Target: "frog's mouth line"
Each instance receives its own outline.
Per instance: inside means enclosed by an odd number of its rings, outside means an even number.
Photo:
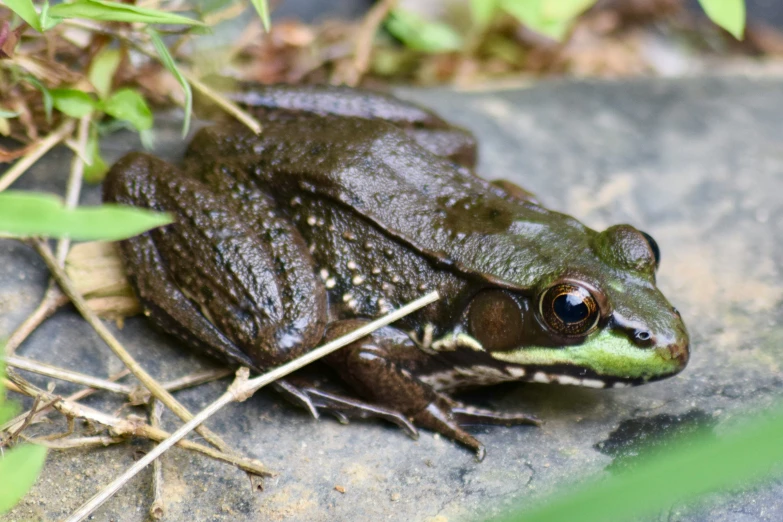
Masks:
[[[504,382],[523,382],[546,383],[586,387],[595,389],[622,388],[636,386],[666,378],[665,375],[650,377],[622,377],[602,375],[590,369],[570,364],[536,365],[528,365],[524,367],[513,365],[499,365],[495,362],[486,364],[456,365],[446,370],[437,371],[430,374],[420,375],[419,379],[442,391],[496,384]]]

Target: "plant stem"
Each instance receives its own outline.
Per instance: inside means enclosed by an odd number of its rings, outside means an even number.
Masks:
[[[28,169],[39,159],[56,145],[65,139],[73,131],[74,125],[74,120],[68,119],[53,132],[43,139],[38,142],[37,145],[21,158],[0,177],[0,192],[4,191],[12,184]]]
[[[134,391],[132,386],[125,384],[120,384],[113,382],[57,367],[22,357],[16,356],[6,356],[5,361],[7,365],[19,369],[62,380],[88,386],[94,389],[104,390],[126,395]]]

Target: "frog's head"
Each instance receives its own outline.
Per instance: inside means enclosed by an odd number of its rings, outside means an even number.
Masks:
[[[553,272],[541,273],[535,285],[523,294],[500,288],[485,289],[473,298],[463,317],[463,325],[473,339],[496,360],[513,364],[519,374],[526,372],[525,378],[543,382],[555,382],[600,387],[617,387],[657,380],[676,374],[684,368],[689,358],[688,334],[679,313],[655,286],[655,275],[660,259],[659,247],[650,236],[628,225],[616,225],[600,233],[590,232],[580,248]]]

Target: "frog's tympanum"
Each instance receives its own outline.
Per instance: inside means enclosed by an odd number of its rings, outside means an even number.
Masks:
[[[475,142],[469,133],[416,106],[385,95],[332,87],[263,87],[236,97],[265,124],[260,136],[235,123],[202,129],[191,142],[181,169],[147,154],[130,153],[113,166],[105,185],[105,200],[171,212],[177,222],[121,243],[128,273],[147,314],[155,324],[193,348],[260,371],[274,367],[434,289],[441,293],[439,301],[329,356],[326,361],[357,394],[356,399],[288,380],[278,382],[277,389],[315,414],[325,410],[343,420],[349,417],[381,417],[395,422],[415,436],[417,426],[437,431],[474,449],[481,458],[484,446],[460,426],[479,423],[539,423],[529,415],[480,409],[463,405],[446,394],[454,389],[512,380],[614,388],[645,383],[677,374],[689,360],[688,337],[680,315],[655,286],[660,253],[653,238],[629,225],[616,225],[598,233],[573,218],[542,207],[531,194],[509,182],[489,182],[474,175]]]

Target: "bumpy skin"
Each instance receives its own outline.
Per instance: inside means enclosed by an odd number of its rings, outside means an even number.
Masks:
[[[262,119],[265,131],[258,137],[235,123],[200,130],[191,143],[181,170],[146,154],[129,154],[112,168],[105,186],[106,200],[173,212],[177,223],[123,242],[122,248],[129,274],[149,315],[157,325],[192,346],[260,371],[300,355],[326,338],[332,338],[435,288],[442,300],[334,354],[327,361],[368,403],[283,381],[278,388],[316,414],[319,408],[339,416],[378,416],[397,423],[415,435],[415,424],[440,432],[483,453],[482,445],[459,427],[465,422],[536,423],[525,414],[503,414],[464,407],[443,393],[454,388],[512,380],[528,380],[603,387],[642,383],[672,375],[686,366],[689,339],[678,313],[656,288],[657,246],[632,226],[619,225],[598,233],[568,216],[542,208],[528,192],[508,182],[490,183],[474,175],[475,142],[468,132],[451,126],[430,112],[391,97],[342,88],[314,87],[268,87],[236,96]],[[563,288],[589,298],[592,327],[578,331],[553,324],[552,316],[563,313],[563,301],[546,300],[549,291]]]

